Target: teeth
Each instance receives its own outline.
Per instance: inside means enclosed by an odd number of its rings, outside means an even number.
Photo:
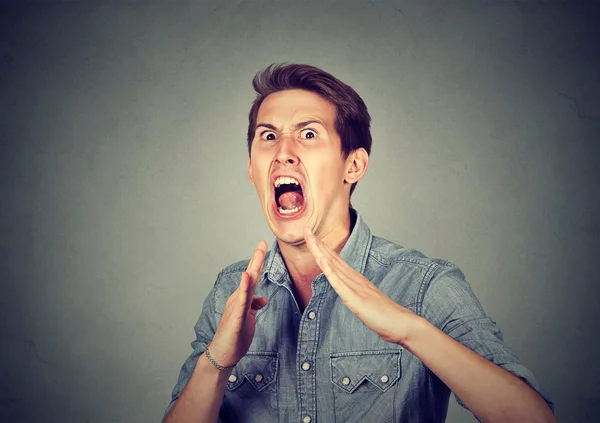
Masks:
[[[289,214],[294,213],[300,210],[300,207],[297,207],[293,209],[288,210],[284,210],[282,207],[278,207],[279,211],[282,214]]]
[[[293,183],[297,185],[300,185],[298,181],[294,178],[290,177],[278,177],[275,181],[275,187],[278,187],[283,184],[291,184]]]

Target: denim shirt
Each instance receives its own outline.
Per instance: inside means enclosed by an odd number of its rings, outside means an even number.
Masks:
[[[445,421],[450,392],[447,386],[414,355],[400,346],[383,340],[348,309],[321,273],[312,283],[312,298],[302,313],[295,299],[293,286],[276,241],[267,254],[255,294],[269,299],[268,305],[257,313],[255,334],[248,352],[234,368],[226,387],[219,417],[219,422],[285,422],[314,423],[389,422],[432,423]],[[418,251],[407,249],[372,234],[356,210],[351,210],[354,224],[351,234],[339,256],[396,302],[423,317],[457,341],[520,378],[540,394],[553,409],[552,404],[533,377],[504,342],[497,324],[486,315],[460,270],[450,262],[427,258]],[[201,315],[195,327],[196,338],[192,343],[193,352],[183,365],[165,416],[174,404],[191,376],[199,357],[213,337],[228,298],[236,288],[250,260],[244,260],[223,269],[204,303]]]

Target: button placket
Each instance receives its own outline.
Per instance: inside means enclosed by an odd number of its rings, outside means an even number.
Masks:
[[[298,382],[297,388],[299,403],[299,413],[298,418],[304,423],[316,423],[318,419],[317,417],[316,396],[316,351],[318,340],[318,326],[320,309],[329,288],[324,275],[320,274],[312,283],[312,295],[305,313],[302,318],[298,334],[297,348]]]

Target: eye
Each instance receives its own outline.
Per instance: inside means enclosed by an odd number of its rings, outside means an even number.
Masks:
[[[316,137],[317,133],[312,129],[305,129],[301,131],[301,137],[307,139],[311,139]]]
[[[261,139],[268,140],[274,140],[276,139],[276,135],[275,132],[271,131],[262,131],[260,135]]]

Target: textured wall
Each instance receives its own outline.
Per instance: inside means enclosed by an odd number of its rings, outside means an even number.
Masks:
[[[374,146],[368,175],[358,186],[352,202],[376,234],[434,257],[450,259],[462,268],[488,313],[498,321],[509,343],[554,399],[561,423],[600,422],[598,301],[600,291],[597,267],[599,249],[600,64],[598,3],[577,6],[564,2],[295,2],[124,2],[3,2],[0,6],[0,416],[1,422],[147,422],[160,420],[181,365],[187,356],[202,302],[221,267],[250,255],[258,239],[272,240],[253,189],[246,179],[245,120],[253,94],[249,81],[256,71],[275,61],[305,62],[324,68],[353,86],[365,99],[373,117]],[[452,400],[448,422],[475,421]]]

